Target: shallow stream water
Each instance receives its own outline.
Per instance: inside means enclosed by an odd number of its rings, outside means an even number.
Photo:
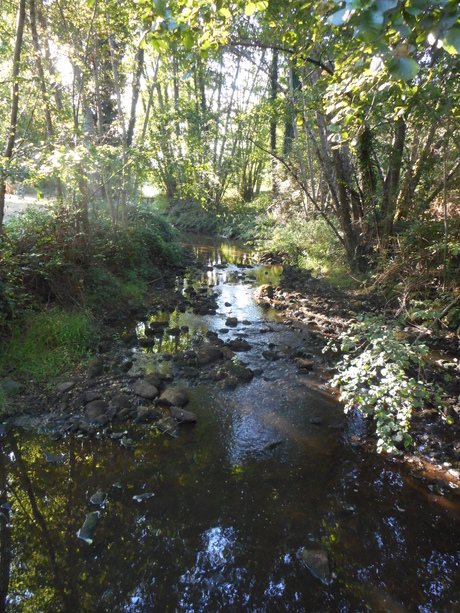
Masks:
[[[327,386],[328,374],[314,335],[300,326],[286,325],[274,310],[257,305],[252,294],[255,286],[269,282],[276,283],[282,269],[271,267],[250,267],[250,255],[225,241],[189,244],[207,266],[200,281],[212,285],[219,307],[216,315],[197,316],[191,312],[151,315],[170,318],[170,325],[190,328],[178,339],[166,340],[153,351],[137,351],[134,368],[158,368],[158,350],[176,352],[193,343],[194,335],[216,330],[224,341],[241,335],[252,347],[239,357],[260,375],[231,391],[209,382],[189,386],[190,409],[199,417],[196,425],[181,429],[177,439],[162,435],[150,425],[127,426],[135,447],[124,450],[117,441],[67,437],[57,442],[33,432],[19,432],[3,441],[0,463],[2,586],[9,576],[8,591],[1,594],[0,610],[23,612],[60,611],[190,611],[423,612],[460,611],[460,503],[455,489],[442,495],[397,461],[381,457],[354,443],[364,425],[357,415],[344,416],[342,408]],[[300,347],[315,355],[314,372],[301,374],[290,355]],[[88,513],[99,512],[91,544],[76,536]],[[238,327],[222,333],[227,316],[238,317]],[[90,498],[100,490],[108,495],[103,505],[91,504]],[[261,353],[269,347],[281,357],[269,362]],[[171,363],[162,361],[160,366],[167,371]],[[178,288],[191,281],[177,279]]]

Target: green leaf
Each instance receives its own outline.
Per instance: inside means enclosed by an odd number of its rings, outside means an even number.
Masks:
[[[455,26],[449,30],[446,35],[442,42],[444,48],[448,53],[452,55],[460,53],[460,26]]]
[[[93,8],[95,3],[95,0],[87,0],[87,4],[89,8]]]
[[[229,9],[225,7],[223,7],[218,11],[220,16],[227,18],[231,18],[231,13]]]
[[[153,0],[154,5],[156,10],[156,13],[162,17],[164,17],[166,12],[166,0]]]
[[[245,15],[249,17],[253,15],[257,8],[255,3],[249,2],[245,7]]]
[[[410,58],[397,58],[395,57],[390,59],[387,63],[387,67],[391,76],[393,80],[408,81],[415,77],[419,71],[419,67],[416,61]]]
[[[193,34],[189,31],[188,31],[184,34],[183,41],[183,42],[185,49],[189,50],[193,47],[194,43],[194,39]]]

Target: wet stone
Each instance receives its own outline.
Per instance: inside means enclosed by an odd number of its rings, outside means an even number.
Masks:
[[[160,397],[159,402],[162,405],[169,406],[184,407],[189,403],[189,399],[187,393],[183,390],[178,388],[174,388],[170,387],[163,392]]]
[[[139,345],[144,348],[150,348],[154,346],[155,344],[155,339],[151,338],[142,338],[140,339],[139,340]]]
[[[156,426],[161,433],[167,434],[173,437],[177,437],[179,432],[177,421],[172,417],[166,417],[157,421]]]
[[[144,380],[138,380],[134,385],[134,392],[139,396],[146,399],[153,399],[157,397],[159,392],[157,388]]]
[[[124,421],[130,418],[131,414],[133,413],[133,409],[130,407],[126,407],[117,412],[116,416],[115,416],[117,420],[122,421]]]
[[[160,413],[151,407],[139,407],[137,411],[137,415],[134,421],[137,423],[144,423],[158,419],[160,417]]]
[[[85,415],[87,419],[92,420],[104,414],[108,408],[108,404],[103,400],[96,400],[91,402],[86,406]]]
[[[227,343],[227,347],[231,349],[232,351],[237,352],[249,351],[251,349],[251,345],[248,342],[241,338],[235,338],[237,339],[233,339]]]
[[[158,389],[162,386],[162,381],[158,375],[158,374],[154,373],[150,373],[150,374],[144,377],[144,381]]]
[[[197,366],[203,366],[214,363],[222,358],[222,352],[219,348],[215,347],[208,347],[200,350],[197,354]]]
[[[175,407],[171,407],[171,416],[180,422],[185,423],[194,423],[197,421],[197,417],[193,412],[187,411],[181,408]]]
[[[236,327],[238,324],[238,319],[235,317],[230,317],[226,319],[225,325],[231,327]]]
[[[323,550],[309,550],[305,549],[302,554],[303,562],[313,575],[326,585],[329,585],[332,581],[332,573],[331,573],[327,551]]]
[[[275,361],[279,359],[280,359],[280,355],[276,352],[269,350],[265,350],[262,352],[262,356],[266,359],[270,361]]]
[[[125,394],[116,394],[111,400],[111,406],[119,410],[130,406],[131,401],[129,396]]]

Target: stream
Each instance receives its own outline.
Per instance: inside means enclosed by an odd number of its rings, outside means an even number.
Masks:
[[[429,489],[416,472],[394,459],[382,457],[356,443],[366,425],[357,413],[345,416],[336,395],[326,386],[331,373],[316,334],[303,325],[284,322],[279,312],[254,299],[254,288],[266,283],[277,284],[283,267],[252,265],[251,254],[228,241],[193,239],[186,241],[203,266],[199,276],[176,279],[176,287],[183,292],[192,284],[211,286],[218,306],[216,314],[196,314],[192,310],[152,313],[149,322],[162,321],[182,330],[181,335],[165,335],[151,348],[131,348],[132,376],[155,371],[181,378],[174,356],[193,348],[197,338],[214,331],[225,343],[237,337],[247,342],[248,350],[237,353],[233,361],[246,364],[256,375],[249,382],[230,387],[198,377],[184,380],[190,401],[186,408],[197,416],[197,425],[181,425],[177,436],[161,433],[153,425],[124,422],[122,426],[133,445],[123,447],[117,439],[69,435],[53,441],[45,431],[15,431],[2,440],[0,463],[0,516],[2,589],[0,611],[17,612],[77,611],[82,612],[208,611],[405,612],[460,612],[460,499],[455,488]],[[300,371],[294,357],[305,351],[314,364],[313,370]],[[147,326],[145,321],[126,322],[142,338]],[[96,524],[94,529],[82,530],[89,514]],[[226,326],[229,316],[238,318],[237,326]]]

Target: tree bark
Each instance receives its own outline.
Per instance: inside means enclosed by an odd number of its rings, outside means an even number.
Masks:
[[[390,161],[384,185],[382,204],[383,222],[382,235],[383,245],[385,246],[392,234],[398,193],[405,141],[406,131],[406,122],[400,117],[396,122],[390,156]]]
[[[13,60],[12,83],[13,81],[10,120],[9,127],[9,133],[3,158],[8,161],[11,160],[15,143],[17,127],[19,100],[19,82],[20,60],[23,40],[26,0],[20,0],[18,9],[15,46]],[[0,174],[0,239],[2,237],[6,187],[6,177]]]

